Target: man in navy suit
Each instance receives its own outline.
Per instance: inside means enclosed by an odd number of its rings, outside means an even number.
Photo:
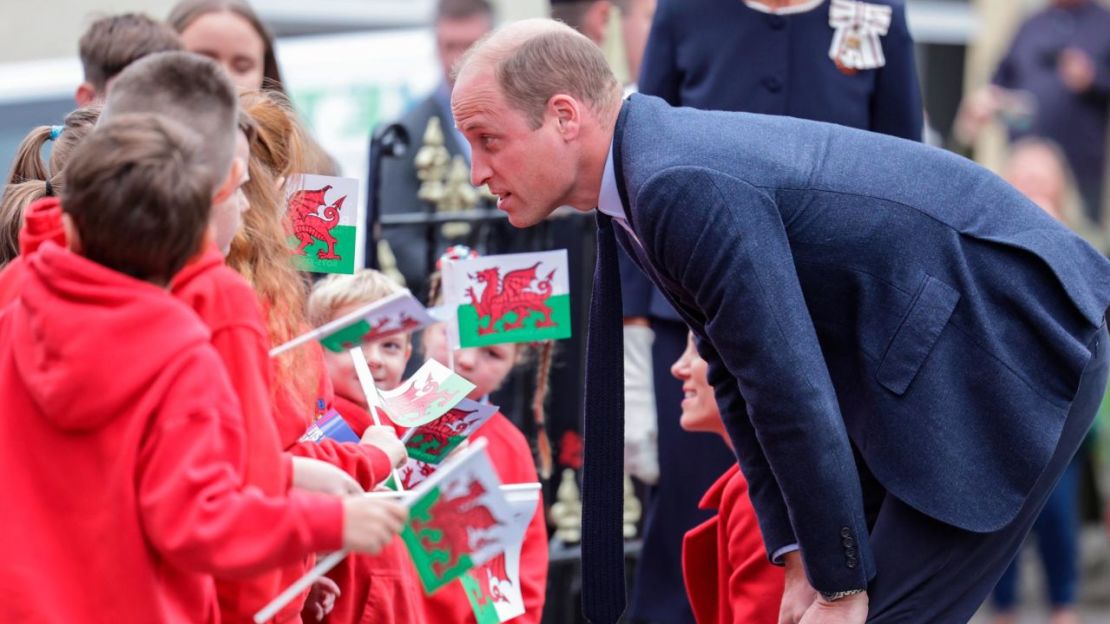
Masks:
[[[965,159],[917,143],[822,123],[748,114],[676,109],[648,96],[620,100],[620,88],[595,45],[560,23],[535,19],[508,25],[474,48],[461,62],[451,103],[457,124],[473,147],[472,181],[490,186],[514,227],[534,226],[561,204],[598,212],[598,259],[589,342],[584,490],[583,609],[592,622],[615,622],[624,608],[620,532],[620,300],[615,238],[633,255],[695,332],[756,508],[767,550],[788,566],[781,621],[809,623],[963,622],[970,618],[1017,550],[1047,496],[1089,427],[1107,382],[1109,346],[1104,315],[1110,302],[1110,262],[997,177]]]

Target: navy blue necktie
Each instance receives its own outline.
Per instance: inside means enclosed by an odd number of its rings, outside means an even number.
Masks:
[[[619,619],[625,607],[623,533],[622,529],[624,416],[623,323],[619,265],[612,218],[597,210],[597,257],[591,303],[587,351],[584,418],[584,440],[582,576],[582,606],[585,617],[594,624],[611,624]]]

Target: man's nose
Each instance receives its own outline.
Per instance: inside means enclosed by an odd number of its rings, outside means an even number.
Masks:
[[[475,154],[472,158],[471,169],[471,182],[473,186],[480,187],[486,184],[491,176],[492,172],[490,168],[486,162],[484,157],[479,156]]]

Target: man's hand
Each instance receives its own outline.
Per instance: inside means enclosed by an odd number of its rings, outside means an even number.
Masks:
[[[812,605],[806,612],[799,624],[864,624],[867,618],[869,602],[867,593],[863,592],[842,598],[833,602],[827,601],[819,595]]]
[[[1090,56],[1083,51],[1076,48],[1065,48],[1058,57],[1058,73],[1062,81],[1068,89],[1074,93],[1081,94],[1089,90],[1094,80],[1096,71],[1095,65]]]
[[[803,617],[818,598],[818,593],[811,586],[805,574],[804,565],[799,551],[793,551],[784,555],[785,573],[785,585],[780,609],[779,624],[797,624],[803,621]]]
[[[343,546],[348,549],[373,555],[378,554],[394,535],[401,531],[407,516],[407,510],[398,504],[388,501],[363,497],[348,497],[343,500],[344,521],[343,526]]]
[[[370,426],[365,431],[361,438],[360,442],[377,448],[383,451],[389,459],[393,468],[401,467],[408,459],[407,450],[398,437],[394,429],[389,426]]]
[[[343,496],[359,494],[363,492],[362,488],[356,480],[334,465],[311,458],[301,457],[292,457],[293,477],[292,484],[295,488],[338,496]]]

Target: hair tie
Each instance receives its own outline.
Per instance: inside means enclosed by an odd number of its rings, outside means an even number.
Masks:
[[[49,136],[49,140],[53,141],[57,139],[63,132],[65,127],[62,125],[55,125],[51,127],[51,131]]]
[[[54,189],[52,184],[50,180],[45,180],[45,197],[50,197],[54,196]]]

